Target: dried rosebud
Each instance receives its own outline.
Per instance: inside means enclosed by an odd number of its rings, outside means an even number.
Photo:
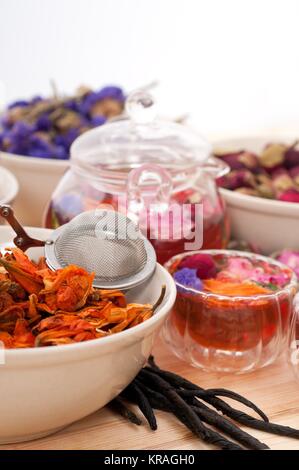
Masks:
[[[258,197],[259,195],[258,191],[252,188],[246,187],[239,187],[241,188],[237,188],[235,191],[245,195],[255,196]]]
[[[292,269],[293,269],[299,279],[299,251],[288,250],[286,249],[274,257],[281,262],[285,264]]]
[[[262,183],[257,185],[257,191],[259,196],[264,198],[268,198],[270,199],[274,198],[275,194],[272,183],[271,181],[269,182]]]
[[[285,191],[279,195],[278,199],[281,201],[299,203],[299,191],[295,189],[290,189],[286,191]]]
[[[227,176],[227,188],[232,190],[243,187],[249,187],[254,188],[255,186],[255,179],[253,175],[250,171],[246,170],[236,170],[238,171],[233,171],[228,175]]]
[[[274,189],[279,192],[288,190],[289,189],[294,188],[294,183],[287,170],[283,169],[278,169],[272,173],[272,180]]]
[[[285,154],[285,152],[287,148],[284,144],[278,144],[274,143],[276,144],[269,144],[263,151],[260,156],[260,161],[263,167],[267,168],[268,169],[274,168],[279,165],[283,163]]]
[[[243,153],[243,151],[232,152],[228,153],[221,153],[220,151],[216,152],[214,152],[214,156],[221,159],[233,170],[235,170],[244,169],[245,167],[244,163],[240,161],[240,157]]]
[[[242,152],[239,157],[239,161],[244,164],[244,166],[254,172],[258,169],[259,165],[259,161],[257,155],[253,154],[255,153],[247,152]]]
[[[299,165],[299,150],[296,142],[295,144],[287,149],[285,153],[285,165],[287,168],[291,168],[296,166]]]
[[[289,173],[291,177],[298,186],[299,184],[299,165],[298,165],[294,167],[289,170]]]
[[[206,279],[214,277],[216,274],[216,266],[212,256],[204,253],[198,253],[190,256],[186,256],[179,265],[179,268],[187,268],[196,270],[196,274],[199,279]]]

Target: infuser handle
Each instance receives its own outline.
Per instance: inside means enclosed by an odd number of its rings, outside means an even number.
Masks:
[[[17,235],[13,240],[14,244],[24,252],[28,249],[32,247],[41,247],[45,245],[45,241],[38,240],[30,237],[15,217],[13,209],[9,206],[3,205],[0,208],[0,214],[8,223]]]

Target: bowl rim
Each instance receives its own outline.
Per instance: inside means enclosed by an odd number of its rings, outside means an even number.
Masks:
[[[0,163],[2,158],[4,162],[10,161],[21,162],[26,164],[29,165],[40,165],[46,164],[52,166],[57,166],[57,165],[63,168],[68,168],[69,166],[70,158],[68,159],[64,159],[46,158],[27,156],[18,154],[14,154],[9,152],[0,151]]]
[[[153,276],[159,271],[164,278],[165,283],[168,289],[165,300],[152,317],[140,324],[130,329],[119,332],[113,335],[102,338],[92,339],[78,343],[54,346],[47,346],[39,348],[24,348],[4,349],[5,356],[11,365],[11,361],[22,359],[22,362],[28,359],[35,359],[39,360],[49,357],[53,360],[59,356],[62,360],[76,353],[90,351],[97,351],[100,346],[115,345],[122,342],[131,337],[136,340],[136,334],[143,338],[144,332],[148,330],[163,318],[170,310],[176,298],[176,286],[174,280],[168,271],[160,264],[156,262],[156,269]],[[52,230],[39,227],[25,227],[30,234],[30,230],[37,230],[44,234],[52,232]],[[4,227],[1,229],[7,229],[8,233],[11,230],[10,227]],[[3,241],[1,245],[6,244]],[[80,355],[77,359],[80,360]]]
[[[4,167],[0,166],[0,176],[3,176],[4,178],[9,180],[9,191],[7,195],[2,199],[0,199],[0,204],[8,204],[13,202],[19,192],[19,183],[17,179],[13,173],[11,171]]]
[[[248,296],[232,296],[201,291],[200,290],[185,286],[175,281],[176,286],[180,287],[190,293],[194,294],[198,294],[208,298],[216,298],[220,300],[234,301],[251,300],[263,300],[272,299],[285,292],[294,289],[297,291],[298,287],[298,279],[293,270],[286,265],[275,259],[262,255],[245,251],[222,249],[212,249],[208,250],[197,250],[179,254],[174,256],[163,265],[168,270],[169,266],[177,259],[181,259],[187,256],[195,254],[227,254],[251,258],[257,258],[267,262],[271,261],[271,263],[285,269],[286,267],[292,274],[289,283],[278,290],[268,294],[259,294]]]
[[[294,216],[299,216],[299,203],[290,202],[268,199],[260,197],[242,194],[235,191],[219,187],[220,192],[228,203],[235,206],[251,210],[257,212],[265,212],[280,215],[281,217]]]

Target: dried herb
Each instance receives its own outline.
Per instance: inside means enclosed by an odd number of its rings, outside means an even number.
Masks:
[[[109,407],[113,410],[120,414],[122,416],[127,419],[132,423],[137,425],[141,425],[142,423],[141,419],[129,408],[127,407],[119,397],[117,397],[109,403]]]
[[[266,450],[268,446],[238,427],[233,421],[240,423],[247,426],[267,432],[299,439],[299,430],[269,422],[268,417],[254,403],[234,392],[224,389],[204,389],[182,377],[174,373],[160,369],[151,355],[147,366],[143,368],[132,382],[112,404],[115,410],[132,422],[136,421],[136,415],[124,405],[122,398],[137,405],[147,420],[152,429],[158,429],[154,409],[174,414],[191,432],[202,440],[224,450],[241,450],[245,449],[258,450]],[[254,417],[234,408],[219,397],[227,397],[239,402],[253,410],[259,415],[261,419]]]

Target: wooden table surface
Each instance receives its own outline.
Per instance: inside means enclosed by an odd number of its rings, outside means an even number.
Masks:
[[[157,412],[158,431],[151,431],[147,425],[137,426],[129,423],[108,409],[105,408],[53,435],[34,441],[9,445],[0,446],[0,450],[44,450],[48,449],[63,450],[90,450],[94,449],[117,450],[150,449],[148,450],[178,449],[182,450],[211,449],[214,447],[202,443],[199,439],[195,438],[175,417],[163,412]],[[206,388],[219,387],[228,388],[245,396],[260,406],[273,422],[299,428],[299,385],[294,379],[293,372],[286,362],[286,358],[281,358],[277,363],[264,369],[244,375],[237,376],[206,373],[192,367],[173,356],[162,342],[158,340],[154,348],[154,353],[157,363],[162,367],[180,374]],[[272,449],[299,449],[299,440],[272,435],[246,428],[249,432],[264,442]]]

